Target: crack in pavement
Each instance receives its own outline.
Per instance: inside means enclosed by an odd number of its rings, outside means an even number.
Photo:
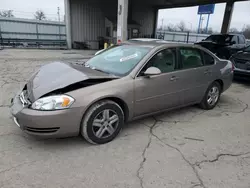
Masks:
[[[149,130],[150,133],[148,142],[142,153],[142,158],[143,160],[141,162],[136,174],[137,174],[137,178],[140,180],[140,184],[141,188],[144,188],[143,183],[143,175],[141,175],[142,172],[144,168],[144,165],[146,161],[146,157],[145,155],[147,150],[150,146],[152,141],[152,135],[153,135],[152,133],[153,129],[157,123],[157,121],[155,121],[153,125],[151,127],[146,125],[144,125],[150,128],[150,132]]]
[[[24,165],[29,164],[30,164],[40,161],[38,160],[34,160],[36,161],[25,162],[15,166],[12,166],[11,168],[1,171],[0,170],[0,174],[3,173],[4,173],[17,168]]]
[[[193,165],[195,165],[199,167],[200,168],[201,168],[200,165],[204,163],[213,163],[219,161],[220,158],[224,156],[237,157],[245,155],[250,154],[250,152],[244,152],[246,153],[232,154],[227,153],[217,154],[217,155],[215,159],[210,160],[206,159],[208,160],[203,160],[199,162],[194,163]]]
[[[239,113],[243,113],[244,112],[248,109],[249,109],[249,105],[238,98],[236,100],[238,101],[241,106],[242,104],[246,106],[245,107],[239,111],[235,112],[237,111],[227,110],[223,110],[219,113],[237,113],[235,114]],[[220,110],[222,107],[222,106],[218,106]]]
[[[153,132],[153,128],[154,129],[156,125],[159,121],[153,116],[153,117],[155,121],[151,127],[150,130],[150,135],[151,135],[148,143],[144,149],[142,154],[143,160],[140,165],[140,167],[137,172],[137,176],[140,180],[141,186],[141,188],[143,188],[143,179],[140,175],[140,170],[143,169],[143,166],[146,161],[146,159],[145,154],[150,145],[152,140],[152,136],[156,138],[158,140],[163,144],[166,146],[171,148],[178,152],[181,156],[182,158],[192,169],[199,182],[199,184],[195,184],[195,186],[200,186],[204,188],[206,188],[203,182],[203,181],[198,173],[198,172],[195,167],[197,165],[192,164],[184,155],[181,151],[181,150],[176,147],[173,146],[167,143],[166,143]]]
[[[193,188],[194,188],[198,186],[200,187],[200,184],[196,184],[190,187]]]
[[[10,105],[6,105],[2,104],[4,105],[0,105],[0,108],[3,108],[10,107]]]
[[[174,123],[174,124],[181,123],[188,123],[192,122],[192,121],[195,117],[203,114],[207,112],[206,110],[201,110],[200,112],[198,111],[199,112],[191,111],[194,113],[189,120],[177,120],[171,121],[159,119],[155,117],[155,119],[159,122]],[[167,117],[169,117],[168,115]]]

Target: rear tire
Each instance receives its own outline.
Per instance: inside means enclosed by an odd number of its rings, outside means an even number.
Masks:
[[[96,103],[91,106],[87,111],[84,117],[83,118],[81,128],[81,134],[89,143],[94,144],[103,144],[107,143],[111,141],[118,135],[122,128],[124,124],[124,114],[122,108],[116,103],[110,100],[104,100]]]
[[[206,92],[204,97],[199,106],[203,109],[208,110],[210,110],[214,108],[218,103],[220,99],[221,91],[221,85],[217,82],[213,82],[208,88]]]

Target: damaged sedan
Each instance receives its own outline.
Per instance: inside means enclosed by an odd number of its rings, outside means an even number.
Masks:
[[[51,137],[55,138],[81,135],[89,142],[95,144],[103,144],[112,141],[119,133],[126,122],[161,112],[178,108],[190,105],[199,104],[201,108],[209,110],[214,108],[217,104],[220,98],[221,93],[228,89],[232,82],[234,65],[229,61],[219,59],[209,51],[199,46],[187,44],[183,44],[165,43],[157,41],[147,42],[139,41],[128,41],[104,51],[95,56],[84,63],[69,63],[55,62],[41,67],[40,70],[33,75],[24,87],[12,100],[11,110],[15,123],[25,132],[31,135],[45,137]]]

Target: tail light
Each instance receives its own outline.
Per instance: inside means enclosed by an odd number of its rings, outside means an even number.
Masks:
[[[231,72],[234,72],[235,68],[234,61],[233,60],[229,60],[229,61],[231,64]]]

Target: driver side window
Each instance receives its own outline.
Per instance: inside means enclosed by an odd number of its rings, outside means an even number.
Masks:
[[[176,58],[176,49],[164,49],[153,56],[144,67],[142,70],[142,72],[144,72],[150,67],[155,67],[161,70],[162,73],[166,73],[171,72],[175,70],[176,70],[177,63]]]
[[[234,42],[234,44],[238,44],[238,40],[237,36],[233,36],[231,42]]]

